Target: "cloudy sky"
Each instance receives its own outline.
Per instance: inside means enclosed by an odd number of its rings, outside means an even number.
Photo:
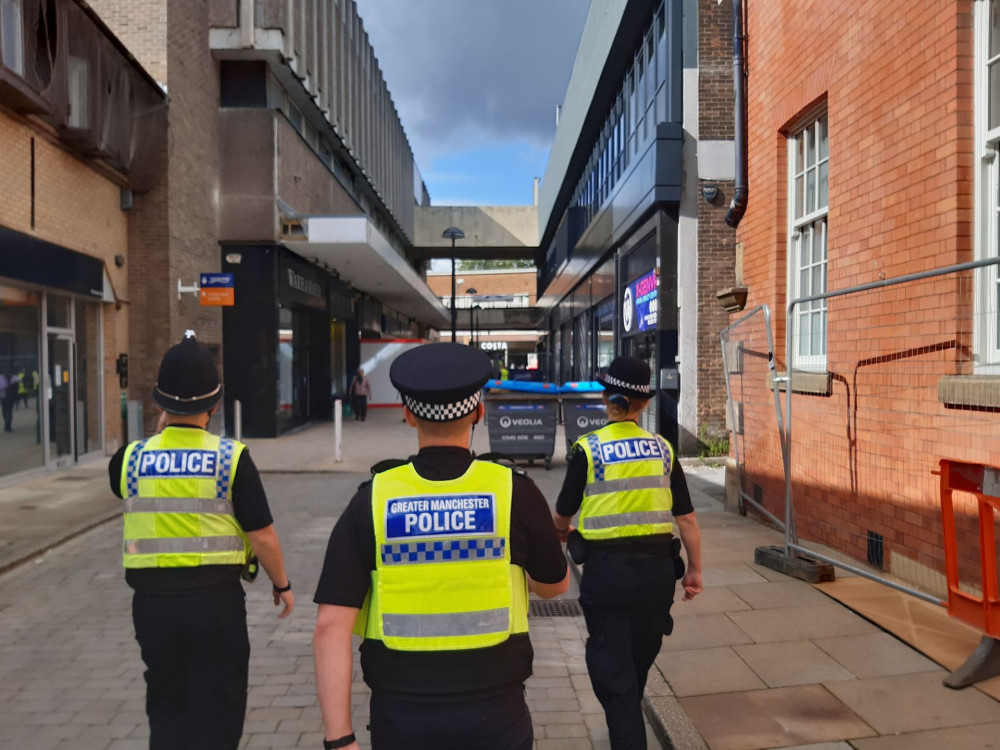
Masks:
[[[507,205],[531,203],[533,178],[542,176],[555,128],[555,108],[561,104],[591,0],[357,0],[358,9],[413,149],[416,160],[435,205]]]

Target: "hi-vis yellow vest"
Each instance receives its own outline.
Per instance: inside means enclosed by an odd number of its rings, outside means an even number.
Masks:
[[[510,534],[512,472],[506,467],[483,461],[473,461],[465,475],[453,480],[433,481],[422,479],[410,463],[376,474],[371,488],[377,562],[367,600],[355,631],[366,638],[381,640],[388,648],[404,651],[433,651],[483,648],[505,642],[512,633],[527,632],[528,595],[524,569],[511,563]]]
[[[123,460],[121,491],[124,502],[124,533],[123,560],[125,568],[177,568],[210,565],[243,565],[248,558],[249,544],[234,515],[231,494],[232,479],[245,446],[241,443],[211,434],[204,430],[184,427],[169,427],[144,441],[133,442],[127,447]]]
[[[575,445],[584,449],[588,459],[588,476],[580,511],[579,531],[587,540],[602,540],[672,533],[673,526],[670,474],[674,459],[673,449],[665,439],[639,428],[633,421],[613,422],[580,438]]]

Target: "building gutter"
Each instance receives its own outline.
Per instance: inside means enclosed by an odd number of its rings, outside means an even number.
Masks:
[[[732,0],[733,40],[734,102],[734,122],[735,168],[736,178],[733,197],[725,218],[726,224],[734,229],[738,226],[746,211],[748,202],[747,103],[746,99],[747,79],[745,68],[745,42],[743,0]]]

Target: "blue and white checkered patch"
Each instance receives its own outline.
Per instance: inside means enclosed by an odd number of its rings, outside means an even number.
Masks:
[[[138,496],[138,478],[137,474],[138,458],[146,443],[146,440],[139,441],[130,454],[126,469],[126,494],[127,498],[133,498]]]
[[[589,449],[593,462],[593,468],[595,481],[603,481],[605,477],[605,467],[601,460],[600,441],[598,437],[594,434],[590,434],[586,437]]]
[[[219,463],[216,484],[216,499],[228,499],[230,492],[230,479],[232,467],[232,461],[235,448],[234,441],[227,438],[221,438],[219,448]]]
[[[504,558],[506,539],[501,537],[453,539],[448,540],[393,543],[381,545],[381,562],[386,565],[436,563],[458,561],[492,560]]]

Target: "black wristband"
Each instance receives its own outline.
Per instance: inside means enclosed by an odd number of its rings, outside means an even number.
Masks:
[[[272,585],[273,591],[278,594],[284,593],[289,591],[293,588],[289,579],[285,587],[279,587],[273,583]]]
[[[324,739],[323,742],[324,750],[335,750],[339,748],[343,748],[355,742],[356,738],[354,732],[343,737],[333,740],[328,740]]]

